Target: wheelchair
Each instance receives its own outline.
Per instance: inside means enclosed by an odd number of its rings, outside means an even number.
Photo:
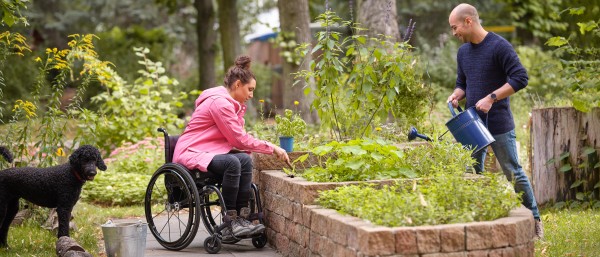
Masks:
[[[189,170],[182,165],[172,162],[173,153],[179,136],[170,136],[165,129],[159,127],[158,131],[164,134],[165,163],[152,175],[146,191],[144,204],[145,214],[149,229],[160,245],[169,250],[182,250],[192,242],[196,235],[201,221],[210,235],[204,240],[204,247],[207,252],[212,254],[217,253],[221,250],[222,244],[234,244],[243,239],[251,238],[253,246],[257,248],[263,248],[267,242],[266,231],[251,237],[243,237],[223,238],[222,230],[231,225],[231,219],[225,215],[226,209],[221,191],[221,181],[213,178],[207,177],[205,172],[197,170]],[[249,204],[251,214],[249,220],[263,223],[262,207],[257,186],[252,183]]]

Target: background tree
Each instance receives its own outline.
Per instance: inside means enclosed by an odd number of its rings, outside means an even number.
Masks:
[[[309,7],[308,0],[297,0],[295,1],[278,1],[279,16],[280,22],[280,29],[282,34],[289,35],[289,38],[283,38],[287,41],[293,40],[298,44],[311,43],[312,37],[310,29]],[[303,118],[308,122],[313,122],[316,118],[316,114],[311,116],[310,109],[310,96],[305,96],[304,91],[305,87],[312,86],[302,81],[294,84],[295,79],[293,74],[301,70],[307,70],[311,61],[311,57],[308,53],[302,60],[289,62],[284,60],[283,65],[283,78],[284,82],[283,95],[284,100],[282,108],[292,108],[294,101],[299,101],[299,108],[302,113]]]
[[[370,37],[377,37],[381,35],[389,36],[392,40],[397,41],[400,37],[398,23],[396,18],[397,14],[396,1],[366,0],[357,0],[358,10],[358,20],[359,26],[368,29],[366,32]]]
[[[215,14],[212,0],[194,0],[194,6],[197,11],[197,20],[196,27],[197,41],[198,59],[199,81],[199,89],[204,90],[216,85],[215,60],[215,56],[217,51],[216,38],[216,31],[214,30]]]
[[[219,30],[221,37],[221,43],[223,55],[223,70],[226,71],[230,66],[234,64],[236,57],[241,54],[240,25],[238,17],[237,4],[237,0],[218,0],[219,12]]]

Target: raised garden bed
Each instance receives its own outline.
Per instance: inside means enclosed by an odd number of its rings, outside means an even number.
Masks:
[[[508,217],[486,222],[478,222],[447,225],[391,228],[375,225],[355,217],[340,214],[334,210],[314,205],[314,201],[320,191],[360,182],[323,183],[311,182],[299,177],[293,178],[279,170],[263,170],[255,173],[255,181],[261,189],[269,243],[285,256],[461,256],[534,256],[534,221],[530,211],[524,208],[513,210]],[[378,184],[391,184],[394,180],[368,181]]]

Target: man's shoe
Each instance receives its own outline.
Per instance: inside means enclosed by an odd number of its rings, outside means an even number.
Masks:
[[[238,218],[239,219],[241,224],[249,228],[250,228],[251,232],[248,234],[251,236],[257,235],[261,233],[265,230],[265,226],[262,224],[253,224],[249,219],[250,214],[250,210],[248,207],[244,207],[240,209],[240,214]]]
[[[542,240],[544,236],[544,229],[543,224],[541,220],[542,219],[538,220],[536,218],[535,223],[535,230],[536,238]]]

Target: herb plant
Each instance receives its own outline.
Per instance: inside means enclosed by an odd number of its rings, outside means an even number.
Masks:
[[[409,183],[405,182],[399,182],[393,185],[380,188],[372,185],[351,185],[321,192],[317,200],[320,205],[367,220],[379,225],[391,227],[432,225],[494,220],[508,215],[509,211],[520,205],[519,197],[510,186],[502,174],[486,173],[485,178],[479,179],[466,179],[459,174],[451,174],[443,173],[430,179],[414,180]]]
[[[298,114],[294,114],[292,110],[286,108],[283,115],[276,115],[275,117],[276,127],[276,131],[279,136],[294,137],[301,137],[305,135],[307,125],[305,121]]]
[[[439,173],[463,173],[467,165],[472,165],[471,152],[463,148],[460,144],[443,141],[435,141],[428,145],[423,145],[410,149],[401,149],[382,140],[356,139],[345,142],[339,142],[335,141],[328,144],[314,148],[311,152],[320,157],[320,164],[305,170],[300,176],[310,181],[325,182],[362,181],[384,179],[427,177]]]

